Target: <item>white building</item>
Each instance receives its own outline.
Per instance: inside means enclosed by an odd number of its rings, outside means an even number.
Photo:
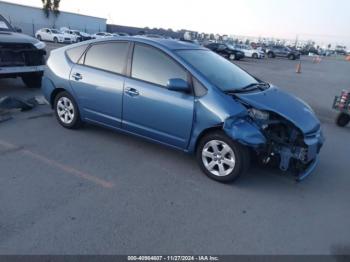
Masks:
[[[22,29],[22,32],[30,35],[34,35],[37,30],[41,28],[57,28],[66,27],[90,33],[95,33],[101,31],[106,31],[106,25],[107,19],[97,17],[82,15],[74,13],[60,11],[59,15],[57,17],[51,13],[48,19],[42,9],[34,7],[23,5],[11,3],[4,1],[0,1],[0,14],[6,18],[12,25]]]

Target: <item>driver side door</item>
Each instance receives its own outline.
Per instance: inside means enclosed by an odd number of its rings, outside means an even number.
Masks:
[[[153,47],[142,44],[135,44],[130,75],[125,81],[125,85],[123,97],[123,111],[122,127],[127,131],[179,148],[183,149],[187,148],[192,129],[194,110],[194,97],[193,92],[186,93],[167,89],[167,84],[169,79],[178,78],[188,81],[188,72],[179,64],[169,56],[162,51]]]

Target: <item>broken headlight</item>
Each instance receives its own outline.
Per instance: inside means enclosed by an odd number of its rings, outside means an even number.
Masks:
[[[248,112],[250,116],[250,117],[256,120],[262,120],[264,121],[269,120],[269,113],[266,111],[259,110],[254,108],[250,108],[249,110],[248,108]]]

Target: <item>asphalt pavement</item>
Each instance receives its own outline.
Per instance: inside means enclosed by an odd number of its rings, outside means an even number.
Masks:
[[[331,108],[334,96],[342,90],[350,88],[350,63],[337,58],[326,58],[319,64],[314,64],[310,58],[302,58],[302,74],[295,74],[296,61],[281,59],[247,60],[236,63],[251,73],[299,96],[311,105],[322,122],[326,143],[321,152],[319,165],[313,175],[301,183],[296,183],[292,178],[279,171],[252,166],[248,173],[234,184],[224,185],[211,180],[200,171],[193,156],[133,137],[90,125],[75,131],[64,129],[57,122],[49,106],[40,106],[29,112],[13,112],[13,119],[0,124],[0,254],[346,254],[350,254],[350,180],[349,147],[350,127],[340,128],[334,125],[335,112]],[[27,98],[40,94],[40,90],[26,89],[19,79],[0,80],[0,96],[11,95]]]

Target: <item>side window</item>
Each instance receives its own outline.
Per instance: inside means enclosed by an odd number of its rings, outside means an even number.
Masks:
[[[162,52],[154,48],[143,45],[139,45],[135,44],[132,67],[132,72],[131,76],[134,78],[153,83],[162,86],[166,86],[169,79],[175,78],[179,78],[187,81],[187,72],[178,64],[171,58]]]
[[[85,60],[84,65],[112,72],[114,73],[123,74],[126,63],[128,52],[129,44],[126,42],[108,42],[110,43],[97,44],[92,46],[87,52],[85,56]]]
[[[82,55],[88,46],[89,45],[84,45],[80,46],[73,48],[67,50],[66,53],[68,57],[73,63],[77,63],[79,59]]]

